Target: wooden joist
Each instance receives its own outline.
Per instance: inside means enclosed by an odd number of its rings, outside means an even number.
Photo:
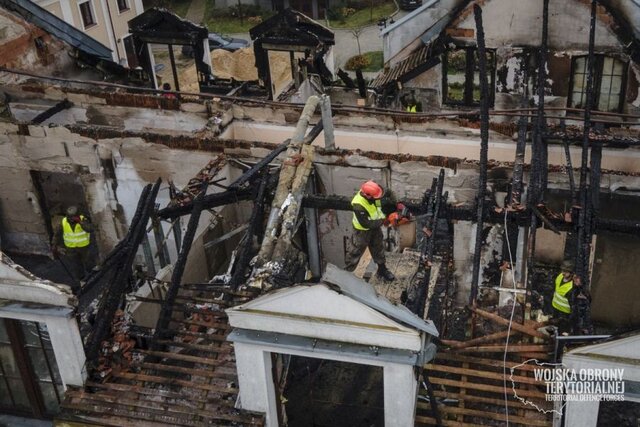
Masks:
[[[540,345],[534,344],[530,345],[524,344],[518,344],[514,345],[509,345],[507,349],[507,353],[522,353],[526,352],[545,353],[552,351],[552,347],[549,345]],[[462,353],[496,353],[494,352],[502,353],[506,350],[504,345],[485,345],[483,346],[474,346],[452,350],[455,352]]]
[[[473,395],[468,393],[463,395],[456,393],[436,390],[434,393],[436,397],[443,399],[456,399],[458,400],[463,399],[468,402],[479,403],[483,403],[503,408],[505,404],[504,397],[498,398]],[[532,409],[532,406],[521,402],[512,393],[507,395],[509,408],[510,407],[528,410]],[[540,407],[549,410],[553,409],[553,402],[548,402],[540,400],[530,400]]]
[[[474,307],[470,307],[470,310],[475,313],[500,325],[508,327],[510,323],[509,320],[502,317],[493,313],[488,312]],[[549,336],[542,333],[530,327],[524,326],[516,322],[511,322],[511,329],[531,336],[540,338],[549,339]]]
[[[466,381],[460,381],[436,377],[434,377],[429,379],[433,384],[437,384],[447,386],[470,389],[488,392],[499,393],[500,395],[504,395],[504,388],[500,386],[491,385]],[[518,395],[523,398],[528,397],[536,398],[544,400],[546,396],[545,393],[539,391],[522,389],[518,388]]]
[[[444,405],[439,405],[438,407],[440,411],[446,414],[458,414],[491,420],[505,422],[506,418],[505,414],[492,411],[488,411],[466,408],[461,408]],[[538,419],[527,417],[523,417],[509,414],[509,422],[515,423],[519,423],[530,426],[549,427],[549,421],[542,419]],[[417,405],[429,406],[421,402]]]
[[[179,353],[166,352],[146,350],[135,350],[139,353],[146,355],[168,359],[171,359],[179,361],[196,363],[213,366],[217,366],[225,364],[231,361],[225,360],[221,360],[206,358],[207,357],[192,356]]]
[[[204,383],[200,383],[172,378],[142,374],[118,372],[113,374],[114,377],[124,379],[143,382],[155,383],[160,385],[171,386],[169,385],[180,386],[186,388],[196,389],[225,394],[238,394],[238,388],[230,387],[218,386]]]
[[[123,407],[135,411],[146,412],[153,416],[167,416],[182,420],[187,424],[197,417],[211,421],[220,420],[245,423],[250,424],[255,424],[255,418],[249,415],[238,415],[228,414],[219,410],[205,410],[197,408],[193,405],[187,406],[165,405],[161,402],[145,401],[134,399],[128,399],[121,397],[96,396],[91,393],[81,392],[72,392],[71,397],[81,398],[84,401],[91,401],[98,405],[103,404],[105,408]]]
[[[434,365],[430,364],[425,366],[431,373],[435,372],[452,373],[476,377],[488,379],[492,379],[502,381],[505,379],[505,375],[501,373],[497,373],[474,369],[468,369],[443,365]],[[518,375],[511,375],[509,370],[507,370],[506,379],[509,382],[511,378],[518,383],[521,383],[534,385],[538,385],[541,383],[535,380],[535,378]]]
[[[437,363],[458,362],[465,362],[483,367],[503,368],[503,360],[494,359],[447,352],[439,352],[436,356]],[[507,360],[507,368],[510,369],[514,366],[516,371],[533,371],[536,367],[536,366]]]
[[[168,365],[157,363],[140,362],[139,364],[135,363],[131,366],[150,370],[167,372],[172,373],[179,373],[196,377],[208,378],[214,380],[219,380],[223,382],[227,382],[235,380],[237,376],[236,372],[230,373],[221,373],[217,370],[208,370],[189,368],[178,366]]]

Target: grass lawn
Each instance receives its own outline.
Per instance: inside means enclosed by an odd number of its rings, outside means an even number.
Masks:
[[[205,26],[211,31],[225,34],[240,33],[245,33],[249,31],[249,29],[257,25],[255,22],[249,22],[246,16],[241,22],[239,18],[228,16],[226,12],[214,7],[213,1],[207,1],[206,5],[204,21]],[[275,13],[271,11],[263,11],[261,16],[264,21]]]
[[[395,3],[391,1],[378,6],[373,6],[373,13],[369,7],[358,11],[341,21],[330,20],[329,23],[331,28],[356,28],[372,24],[376,24],[379,19],[383,17],[388,17],[396,11]]]
[[[368,72],[373,72],[378,71],[383,68],[383,51],[374,51],[370,52],[367,52],[362,55],[366,57],[370,60],[370,63],[367,67],[363,68],[363,71]]]
[[[183,18],[186,16],[188,10],[191,3],[191,1],[189,0],[175,0],[171,2],[170,10],[179,16]]]
[[[146,10],[153,7],[158,7],[165,8],[176,14],[181,17],[185,17],[189,7],[191,3],[191,0],[144,0],[143,3],[144,9]]]

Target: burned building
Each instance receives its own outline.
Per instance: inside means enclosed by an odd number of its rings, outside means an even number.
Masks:
[[[541,37],[542,19],[542,1],[518,2],[491,0],[483,5],[489,79],[490,106],[497,110],[518,108],[523,101],[528,106],[532,106],[540,85],[544,86],[545,104],[549,108],[583,109],[586,101],[586,62],[589,49],[590,1],[549,2],[548,37],[543,41]],[[405,98],[413,95],[422,105],[423,111],[442,111],[478,106],[480,101],[478,57],[472,11],[473,2],[444,1],[430,2],[383,30],[385,61],[388,67],[372,84],[381,95],[380,105],[398,108],[406,104]],[[594,47],[594,110],[601,112],[637,114],[640,49],[637,6],[623,2],[601,1],[597,5]],[[540,66],[545,67],[545,79],[540,81]],[[512,118],[503,117],[503,121],[516,121]]]
[[[636,339],[639,324],[636,251],[639,243],[638,172],[639,117],[627,105],[625,113],[597,112],[596,77],[608,61],[598,59],[595,41],[610,10],[630,11],[616,4],[575,2],[587,19],[582,45],[588,55],[584,106],[548,104],[553,100],[550,53],[538,67],[529,92],[500,93],[518,101],[505,112],[494,106],[500,95],[491,88],[501,66],[489,65],[498,31],[489,28],[498,0],[465,4],[442,15],[456,30],[437,32],[468,39],[464,48],[479,50],[463,68],[479,85],[461,91],[467,97],[480,90],[480,109],[422,112],[332,104],[328,96],[309,96],[305,105],[211,94],[181,94],[179,99],[103,82],[53,81],[4,69],[0,76],[7,114],[0,123],[1,249],[15,260],[3,263],[0,319],[13,331],[2,339],[0,390],[21,391],[28,384],[27,400],[5,403],[1,410],[35,418],[55,415],[56,425],[334,425],[561,425],[563,413],[566,425],[611,425],[638,416],[635,369],[628,378],[627,406],[619,410],[578,403],[566,406],[550,401],[530,362],[596,365],[619,349],[618,365],[632,366]],[[343,271],[353,232],[351,199],[363,182],[371,178],[393,193],[414,216],[407,225],[384,228],[388,263],[397,278],[388,283],[369,273],[371,260],[365,255],[353,274]],[[50,260],[52,234],[69,204],[75,204],[96,225],[92,235],[99,264],[76,284],[57,259]],[[576,327],[567,337],[557,333],[551,301],[562,261],[576,260],[576,273],[593,297],[590,305],[575,306]],[[555,29],[565,3],[549,0],[520,9],[526,20],[536,16],[543,53],[561,38]],[[34,330],[44,337],[40,347],[50,354],[49,377],[35,382],[34,363],[26,359],[18,375],[11,362],[32,349],[24,344]],[[632,70],[634,46],[615,40]],[[392,103],[397,106],[406,87],[393,79]],[[61,352],[60,335],[77,346]],[[56,411],[43,411],[43,401],[55,403]],[[43,400],[47,386],[58,397]],[[542,101],[530,106],[522,93]],[[60,312],[64,322],[46,317]],[[24,272],[16,262],[42,278]]]

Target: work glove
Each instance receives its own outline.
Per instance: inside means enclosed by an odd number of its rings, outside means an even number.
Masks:
[[[409,222],[409,218],[407,217],[402,216],[401,214],[397,212],[393,212],[388,216],[386,221],[388,226],[395,227],[405,224]]]

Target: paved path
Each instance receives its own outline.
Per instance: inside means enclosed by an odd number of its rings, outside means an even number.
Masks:
[[[335,36],[334,56],[335,68],[343,68],[348,59],[358,54],[358,41],[359,39],[361,53],[382,50],[382,39],[380,35],[380,30],[378,26],[374,25],[372,26],[364,27],[357,38],[352,30],[344,29],[333,29]]]
[[[206,1],[204,0],[192,0],[189,7],[187,12],[185,18],[186,19],[195,23],[198,24],[202,23],[204,20]]]

